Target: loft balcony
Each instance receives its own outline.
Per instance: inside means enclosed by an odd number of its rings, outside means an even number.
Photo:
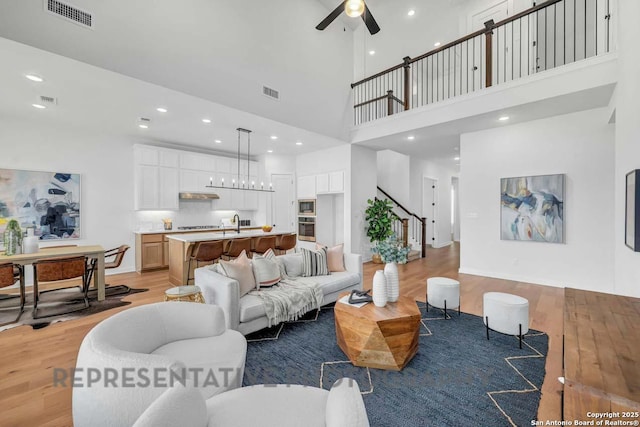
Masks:
[[[616,82],[616,73],[611,0],[550,0],[496,23],[489,20],[482,29],[415,58],[405,57],[402,63],[352,84],[352,94],[354,103],[352,141],[359,142],[404,130],[422,127],[535,103],[541,117],[608,105]],[[384,123],[393,124],[386,133]]]

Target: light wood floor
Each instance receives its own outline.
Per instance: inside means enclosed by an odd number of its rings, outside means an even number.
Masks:
[[[108,284],[125,284],[137,288],[148,288],[149,292],[136,294],[124,299],[133,303],[129,306],[115,309],[79,319],[55,324],[40,330],[24,326],[0,333],[0,426],[71,426],[71,388],[53,388],[53,368],[74,368],[78,349],[84,336],[95,324],[117,312],[133,306],[162,301],[164,291],[170,287],[167,271],[142,274],[130,273],[108,277]],[[446,248],[429,250],[427,258],[399,266],[401,281],[401,292],[421,301],[425,301],[426,277],[443,276],[459,279],[461,283],[461,308],[463,312],[482,315],[482,293],[489,291],[503,291],[523,296],[529,300],[530,308],[531,328],[546,332],[549,336],[549,351],[539,413],[539,420],[561,420],[560,386],[556,378],[561,375],[562,359],[563,304],[564,298],[563,289],[468,275],[458,274],[459,256],[458,244]],[[374,272],[383,266],[365,263],[365,288],[370,286]]]

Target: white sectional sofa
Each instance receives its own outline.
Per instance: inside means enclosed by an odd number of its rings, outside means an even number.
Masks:
[[[245,335],[270,326],[261,297],[253,295],[245,295],[239,298],[240,292],[239,283],[235,280],[220,274],[212,270],[211,266],[195,269],[195,284],[200,287],[206,303],[220,306],[224,311],[227,328],[236,330]],[[361,290],[363,273],[361,255],[344,253],[344,264],[346,271],[342,272],[333,272],[327,276],[317,276],[306,278],[314,281],[320,285],[324,296],[322,306],[336,301],[341,293],[355,289]],[[286,257],[299,256],[299,254],[288,254],[277,257]]]

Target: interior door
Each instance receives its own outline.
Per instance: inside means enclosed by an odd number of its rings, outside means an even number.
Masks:
[[[271,179],[274,191],[272,199],[273,200],[272,209],[273,215],[272,217],[274,226],[282,230],[296,231],[296,225],[294,222],[295,215],[293,175],[291,174],[272,174]]]

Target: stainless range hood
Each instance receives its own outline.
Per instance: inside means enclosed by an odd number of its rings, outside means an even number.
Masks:
[[[218,199],[220,198],[218,194],[212,193],[187,192],[179,192],[179,199],[184,200],[207,200],[205,201]]]

